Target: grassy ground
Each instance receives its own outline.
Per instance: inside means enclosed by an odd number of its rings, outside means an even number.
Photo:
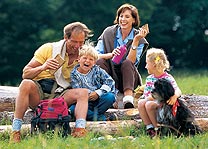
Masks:
[[[91,133],[85,138],[77,139],[70,136],[64,140],[56,135],[55,136],[47,135],[40,135],[31,137],[28,133],[22,133],[22,137],[24,138],[20,144],[9,144],[9,132],[1,133],[0,136],[0,149],[21,148],[27,148],[31,149],[36,148],[34,149],[45,148],[82,148],[87,149],[102,148],[109,149],[113,148],[117,149],[136,148],[145,148],[149,149],[154,148],[158,149],[162,148],[177,149],[183,148],[190,149],[203,149],[208,148],[208,133],[204,133],[200,135],[193,137],[184,137],[176,138],[172,136],[167,137],[150,139],[145,133],[144,128],[138,129],[140,130],[131,127],[124,130],[121,130],[121,134],[119,134],[112,136],[107,135],[103,134],[95,134]],[[208,70],[194,71],[180,70],[182,71],[172,71],[170,72],[175,78],[184,95],[185,94],[208,95],[208,76],[207,78]],[[135,137],[132,139],[126,138],[124,137],[132,134],[132,131]],[[143,74],[144,79],[148,74]]]
[[[201,134],[194,137],[184,137],[176,138],[172,136],[165,137],[161,138],[155,138],[151,139],[147,136],[140,130],[137,135],[136,137],[132,138],[124,137],[128,135],[129,135],[129,131],[133,129],[134,128],[130,128],[123,133],[123,137],[118,135],[113,137],[111,136],[100,137],[100,135],[96,135],[91,133],[90,132],[86,138],[74,138],[70,136],[69,137],[65,139],[61,138],[56,135],[52,137],[51,135],[39,135],[31,137],[32,136],[25,136],[21,143],[17,144],[12,144],[8,142],[8,139],[1,140],[0,143],[0,148],[5,149],[15,148],[36,149],[44,148],[51,149],[61,148],[90,149],[126,149],[133,148],[156,149],[168,149],[166,148],[173,149],[203,149],[208,148],[208,133]]]
[[[178,85],[182,91],[183,94],[189,94],[204,95],[208,95],[208,70],[174,70],[173,68],[173,70],[169,72],[169,73],[173,75]],[[146,73],[148,72],[144,72],[142,75],[143,80],[143,84],[145,83],[145,79],[148,74]]]

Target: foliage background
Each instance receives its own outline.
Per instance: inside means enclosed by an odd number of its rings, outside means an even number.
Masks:
[[[208,10],[208,0],[202,0],[195,1],[187,0],[167,0],[147,0],[149,1],[141,0],[118,0],[84,0],[76,0],[72,1],[64,0],[42,0],[37,2],[37,0],[1,0],[0,7],[0,61],[0,85],[17,85],[21,80],[22,69],[29,61],[32,57],[35,50],[43,43],[48,42],[56,41],[63,38],[63,27],[67,24],[74,21],[80,21],[86,24],[94,33],[92,40],[96,42],[98,37],[107,26],[112,25],[115,18],[116,11],[121,4],[125,3],[129,3],[134,5],[138,8],[142,25],[148,22],[150,29],[150,33],[147,37],[151,47],[163,48],[166,52],[168,54],[171,65],[176,69],[180,68],[181,69],[188,68],[193,70],[200,68],[207,69],[208,63]],[[139,70],[144,71],[144,62],[145,58],[143,58]]]

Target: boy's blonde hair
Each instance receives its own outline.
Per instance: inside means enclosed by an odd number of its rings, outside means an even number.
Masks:
[[[155,67],[159,70],[165,70],[169,71],[170,67],[170,64],[167,58],[167,56],[164,51],[164,50],[157,48],[151,48],[147,50],[146,59],[147,59],[151,62],[152,62],[157,66]]]
[[[98,57],[98,52],[96,51],[93,43],[89,41],[86,41],[84,45],[79,49],[79,57],[84,56],[84,55],[87,56],[91,56],[96,60],[97,60],[99,56]]]

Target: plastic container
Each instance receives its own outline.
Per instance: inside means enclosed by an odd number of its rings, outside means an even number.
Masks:
[[[116,64],[120,64],[121,62],[121,61],[126,53],[127,52],[126,45],[122,45],[122,47],[121,45],[119,49],[120,51],[120,55],[117,55],[112,58],[112,61]]]

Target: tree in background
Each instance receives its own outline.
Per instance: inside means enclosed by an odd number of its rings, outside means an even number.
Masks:
[[[203,67],[207,68],[208,60],[207,53],[208,55],[208,35],[204,33],[208,31],[208,15],[208,1],[204,0],[193,1],[189,0],[175,1],[177,0],[163,0],[163,2],[157,6],[157,10],[153,14],[150,20],[151,27],[150,31],[152,31],[149,37],[150,44],[153,46],[164,48],[168,54],[171,60],[171,64],[174,64],[174,67],[181,68],[198,68]]]
[[[208,57],[206,56],[208,52],[208,35],[204,34],[208,31],[208,0],[202,0],[195,1],[187,0],[178,1],[174,0],[136,0],[125,1],[127,0],[95,0],[76,1],[62,0],[42,0],[37,2],[37,0],[30,0],[26,1],[22,0],[1,0],[0,7],[0,27],[1,31],[0,38],[0,68],[0,85],[18,85],[21,79],[22,69],[26,65],[33,55],[34,51],[42,44],[49,41],[55,41],[63,37],[62,28],[70,22],[77,21],[81,21],[94,31],[94,37],[91,39],[96,42],[98,36],[102,33],[103,29],[112,24],[114,20],[116,11],[119,6],[126,2],[135,5],[139,11],[141,19],[141,25],[148,23],[150,28],[150,33],[147,37],[151,47],[156,47],[165,49],[170,59],[172,65],[177,68],[191,67],[190,68],[208,66]],[[144,68],[143,64],[140,68]]]

